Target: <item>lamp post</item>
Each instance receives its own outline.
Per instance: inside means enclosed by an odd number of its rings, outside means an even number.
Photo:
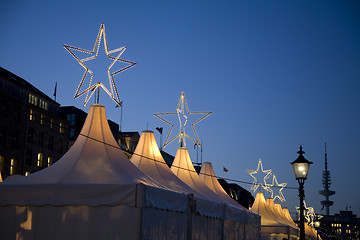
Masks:
[[[304,223],[305,225],[304,216],[304,196],[305,198],[304,191],[304,183],[307,178],[307,176],[310,165],[313,163],[309,161],[302,155],[306,152],[302,151],[302,147],[300,144],[300,150],[297,152],[299,155],[297,159],[291,163],[295,174],[296,180],[298,180],[299,186],[300,207],[300,240],[305,240],[305,228]]]

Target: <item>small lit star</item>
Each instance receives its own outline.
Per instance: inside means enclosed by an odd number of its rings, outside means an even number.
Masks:
[[[273,194],[273,192],[271,188],[269,188],[267,183],[266,182],[267,179],[271,177],[272,171],[271,169],[267,170],[263,170],[262,162],[260,158],[258,164],[258,165],[256,170],[246,170],[250,176],[251,175],[254,178],[250,191],[252,191],[255,193],[257,189],[261,186],[263,187],[263,189],[272,194]],[[263,179],[263,183],[259,182],[258,183],[257,177],[253,176],[256,174],[258,174],[260,167],[262,173],[266,174],[264,178]]]
[[[313,207],[307,207],[306,204],[305,200],[303,201],[304,207],[304,213],[305,211],[304,215],[306,222],[311,226],[315,225],[314,224],[314,222],[316,215]],[[300,207],[296,207],[297,212],[298,210],[299,216],[300,214]]]
[[[179,138],[179,144],[184,147],[186,147],[186,137],[188,138],[201,148],[201,146],[200,141],[194,126],[196,124],[205,118],[209,116],[213,112],[190,112],[185,98],[184,92],[182,92],[175,112],[173,113],[157,113],[153,114],[160,119],[171,126],[163,147],[165,147],[177,138]],[[173,128],[173,124],[166,120],[164,118],[165,115],[177,115],[179,120],[180,128],[179,130],[179,134],[174,137],[170,140],[169,139],[171,133]],[[196,141],[192,138],[185,132],[185,128],[188,121],[189,115],[193,115],[194,114],[204,115],[201,117],[192,124],[192,128],[195,135]]]
[[[112,100],[116,102],[118,106],[122,106],[119,98],[117,89],[114,81],[113,76],[129,68],[133,67],[136,63],[128,60],[120,59],[120,57],[126,49],[126,47],[122,47],[109,51],[105,31],[105,27],[102,23],[93,49],[92,51],[91,51],[67,45],[63,45],[68,52],[72,55],[85,70],[84,74],[77,89],[74,97],[75,99],[86,93],[84,104],[85,107],[91,97],[100,87],[110,96]],[[103,37],[106,56],[113,61],[109,66],[107,70],[108,78],[109,79],[110,91],[100,82],[96,83],[92,85],[93,73],[85,64],[85,62],[91,60],[95,59],[98,55],[100,45],[101,41],[101,37]],[[110,71],[113,66],[117,62],[122,62],[128,64],[128,65],[111,73]],[[91,54],[92,56],[80,59],[74,54],[72,50],[79,51],[84,53]],[[80,90],[86,77],[88,73],[91,75],[88,87],[84,90],[80,92]],[[109,56],[114,53],[118,53],[116,57]],[[90,96],[89,91],[91,91]]]
[[[284,196],[282,192],[282,191],[285,187],[288,184],[286,183],[281,183],[279,184],[274,173],[273,172],[273,177],[272,184],[271,184],[267,187],[271,188],[272,187],[277,187],[278,191],[278,194],[274,196],[273,195],[273,191],[271,197],[271,199],[272,197],[274,201],[277,198],[281,201],[283,202],[286,201]]]

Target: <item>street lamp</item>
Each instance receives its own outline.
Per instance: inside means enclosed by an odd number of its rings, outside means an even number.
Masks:
[[[295,174],[296,180],[298,180],[299,186],[300,207],[300,240],[305,240],[305,228],[304,223],[305,225],[304,216],[304,196],[305,198],[304,191],[304,183],[307,178],[307,176],[311,162],[306,159],[303,155],[306,152],[302,151],[302,147],[300,144],[300,150],[297,152],[299,155],[297,159],[291,163]]]
[[[316,230],[317,234],[317,240],[318,240],[318,234],[319,236],[318,231],[320,226],[320,222],[321,223],[319,219],[316,219],[314,222],[314,226]]]

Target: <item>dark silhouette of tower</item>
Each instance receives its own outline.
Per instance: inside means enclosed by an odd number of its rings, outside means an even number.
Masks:
[[[333,191],[329,190],[331,183],[330,171],[327,168],[327,158],[326,141],[325,143],[325,170],[323,171],[322,180],[324,190],[319,191],[319,194],[325,196],[325,201],[321,201],[321,203],[326,210],[326,215],[329,215],[329,207],[333,205],[333,201],[330,201],[328,197],[336,193]]]

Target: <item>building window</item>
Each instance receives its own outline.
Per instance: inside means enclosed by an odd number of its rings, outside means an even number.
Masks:
[[[54,123],[54,119],[52,117],[50,120],[50,128],[53,129],[54,125],[53,127]]]
[[[43,125],[44,125],[44,124],[45,120],[44,122],[45,116],[45,115],[41,113],[40,120],[40,124]]]
[[[41,99],[39,100],[40,106],[40,107],[44,109],[44,110],[48,110],[48,103],[45,101]]]
[[[62,122],[60,122],[59,132],[62,133],[64,133],[64,127]]]
[[[49,138],[48,144],[48,148],[49,150],[53,150],[54,142],[54,136],[50,135]]]
[[[38,140],[40,141],[38,142],[39,146],[43,147],[44,143],[44,132],[40,131],[39,134],[39,139]]]
[[[10,175],[12,175],[16,173],[17,162],[13,157],[10,162]]]
[[[30,174],[30,172],[28,171],[26,171],[25,176],[31,175]]]
[[[43,159],[43,154],[42,153],[38,153],[37,166],[38,167],[42,167]]]
[[[3,172],[4,171],[5,159],[3,155],[0,155],[0,172]]]
[[[27,139],[29,143],[33,143],[34,133],[34,129],[30,127],[28,129],[28,135]]]
[[[48,167],[52,165],[53,162],[52,157],[49,156],[48,159],[47,163],[48,161]]]
[[[34,95],[30,93],[29,94],[29,103],[34,104],[32,105],[37,105],[37,97]]]
[[[29,117],[30,121],[35,121],[34,110],[32,109],[30,109],[30,113]]]

